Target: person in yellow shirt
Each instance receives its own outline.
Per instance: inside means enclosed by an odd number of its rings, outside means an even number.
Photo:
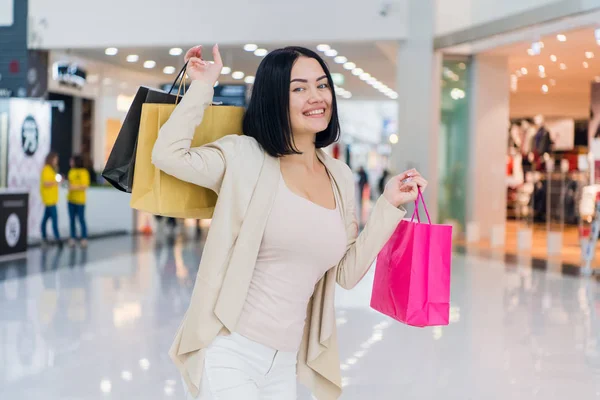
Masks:
[[[59,182],[57,178],[58,163],[59,159],[57,153],[51,151],[46,158],[44,167],[41,174],[40,185],[40,190],[42,201],[45,206],[45,210],[41,226],[42,244],[43,246],[47,245],[47,233],[46,229],[48,220],[51,220],[53,232],[58,245],[61,246],[62,244],[58,228],[57,206],[59,189],[58,188]]]
[[[70,222],[70,229],[71,237],[69,241],[69,246],[74,246],[77,238],[76,233],[76,219],[79,220],[81,231],[81,239],[80,243],[82,247],[87,247],[87,227],[85,219],[86,191],[90,184],[90,175],[87,169],[84,168],[82,156],[77,155],[71,158],[70,164],[71,168],[68,175],[69,186],[68,203]]]

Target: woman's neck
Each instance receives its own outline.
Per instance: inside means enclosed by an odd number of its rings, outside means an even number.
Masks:
[[[316,147],[314,142],[315,140],[314,136],[308,136],[300,138],[294,138],[294,145],[297,150],[303,154],[295,154],[287,155],[281,158],[281,161],[305,167],[306,168],[311,171],[315,170],[319,164],[319,160],[317,156]]]

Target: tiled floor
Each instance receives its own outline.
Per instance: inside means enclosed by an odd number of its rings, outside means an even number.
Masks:
[[[449,327],[417,329],[401,325],[369,309],[371,273],[352,291],[337,290],[337,306],[341,359],[345,388],[342,400],[444,399],[451,400],[600,399],[600,284],[593,279],[568,276],[514,262],[469,254],[456,254],[453,267],[451,323]],[[14,400],[181,399],[183,395],[179,377],[166,352],[188,303],[201,252],[201,244],[193,240],[160,240],[144,237],[120,237],[91,242],[89,249],[30,250],[27,260],[0,263],[0,398]],[[300,390],[299,400],[311,399],[305,390]]]

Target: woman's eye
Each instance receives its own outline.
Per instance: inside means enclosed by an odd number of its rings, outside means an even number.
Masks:
[[[320,90],[321,89],[325,89],[329,88],[329,85],[327,84],[323,84],[319,85]]]
[[[304,90],[304,88],[296,88],[292,91],[297,92],[305,91]]]

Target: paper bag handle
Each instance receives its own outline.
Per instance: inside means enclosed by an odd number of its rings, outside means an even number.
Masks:
[[[181,78],[178,88],[176,103],[177,104],[179,100],[179,96],[181,92],[182,87],[183,85],[183,93],[185,94],[186,89],[185,88],[185,84],[186,80],[185,75],[189,61],[183,65],[183,66],[175,78],[167,94],[171,94],[176,85],[178,80]]]
[[[421,222],[418,210],[419,208],[419,203],[422,203],[424,209],[428,219],[429,224],[431,225],[431,220],[430,215],[426,206],[420,187],[418,187],[418,196],[416,200],[415,201],[415,207],[411,220],[411,222],[413,222],[416,215],[418,223],[422,223]]]

